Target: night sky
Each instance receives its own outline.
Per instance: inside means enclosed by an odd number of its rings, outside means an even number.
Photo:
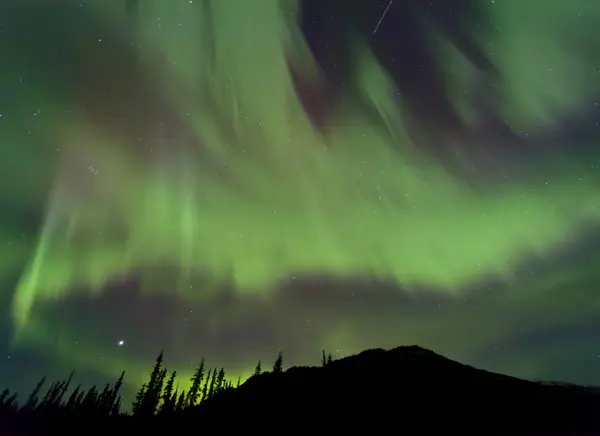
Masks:
[[[588,0],[502,0],[427,2],[346,0],[304,0],[113,0],[9,0],[0,2],[0,309],[0,385],[29,390],[40,376],[65,377],[74,367],[81,382],[92,383],[115,377],[125,368],[131,388],[142,382],[162,348],[168,366],[186,376],[203,356],[211,366],[224,366],[232,377],[250,375],[259,359],[269,363],[281,348],[286,365],[319,364],[322,348],[339,358],[368,348],[418,344],[465,363],[521,377],[600,384],[600,59],[600,1]]]

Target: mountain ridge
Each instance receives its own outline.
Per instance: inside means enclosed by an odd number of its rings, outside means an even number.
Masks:
[[[268,411],[281,419],[301,421],[302,425],[339,419],[341,415],[352,418],[354,424],[393,425],[401,413],[403,424],[422,430],[457,429],[464,431],[480,431],[486,434],[539,434],[552,434],[556,431],[566,431],[571,434],[576,431],[600,430],[600,395],[584,386],[545,384],[487,371],[457,362],[422,347],[412,345],[389,349],[372,349],[327,363],[320,367],[293,367],[278,373],[268,372],[253,376],[236,389],[224,392],[212,400],[189,411],[190,415],[205,414],[218,416],[222,410],[238,411],[238,418],[250,421]]]

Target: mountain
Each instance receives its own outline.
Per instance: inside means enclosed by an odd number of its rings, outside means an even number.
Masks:
[[[482,434],[600,434],[600,395],[585,387],[538,383],[489,372],[464,365],[417,346],[405,346],[386,351],[381,349],[367,350],[357,355],[334,361],[322,367],[294,367],[280,373],[265,373],[251,378],[238,388],[226,391],[204,404],[187,411],[188,418],[224,419],[231,423],[238,422],[248,429],[261,428],[275,423],[284,432],[302,427],[317,428],[325,426],[338,429],[367,428],[395,429],[404,434],[415,434],[432,431],[457,431]]]
[[[374,349],[334,361],[324,359],[322,367],[298,367],[255,375],[237,388],[222,383],[225,371],[211,371],[212,377],[205,377],[203,400],[189,403],[184,407],[174,407],[172,389],[162,385],[168,370],[162,367],[162,352],[157,359],[152,378],[138,394],[140,402],[133,416],[119,413],[115,405],[116,391],[108,385],[103,391],[93,387],[86,391],[74,391],[64,403],[56,399],[65,385],[66,381],[53,383],[41,402],[26,403],[20,408],[6,399],[8,392],[0,396],[0,436],[108,434],[157,434],[178,435],[201,432],[250,433],[258,431],[268,434],[387,433],[406,435],[458,434],[465,435],[600,435],[600,389],[553,382],[533,382],[477,369],[457,362],[417,346],[406,346],[390,350]],[[180,393],[178,404],[183,404],[185,396]],[[159,388],[152,380],[161,380]],[[115,386],[123,381],[122,376]]]

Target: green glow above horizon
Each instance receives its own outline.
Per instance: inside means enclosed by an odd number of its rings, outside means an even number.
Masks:
[[[600,192],[595,168],[565,154],[560,165],[541,162],[526,181],[509,179],[494,189],[475,189],[448,172],[440,162],[422,155],[408,137],[400,137],[371,124],[350,102],[334,115],[335,125],[326,139],[313,131],[294,90],[286,64],[287,53],[308,61],[307,51],[290,14],[296,8],[289,1],[283,9],[277,1],[239,1],[235,7],[224,1],[210,0],[210,16],[199,2],[144,0],[139,12],[137,41],[140,59],[186,125],[180,136],[157,140],[156,147],[141,151],[121,138],[100,136],[95,124],[100,122],[83,114],[63,116],[50,90],[42,90],[54,133],[61,144],[42,228],[15,292],[12,311],[17,328],[24,337],[48,340],[42,332],[50,321],[39,316],[39,306],[71,297],[73,292],[99,293],[109,281],[135,271],[149,271],[145,292],[176,294],[180,299],[199,300],[212,293],[212,286],[198,286],[197,277],[207,273],[216,283],[233,281],[239,294],[257,294],[267,299],[279,282],[293,276],[325,275],[342,278],[360,275],[391,278],[408,290],[426,284],[458,297],[466,286],[493,276],[509,286],[523,261],[551,254],[579,237],[581,228],[600,219]],[[577,25],[579,15],[567,16],[556,1],[542,11],[509,0],[490,5],[490,13],[500,29],[490,44],[505,81],[506,107],[502,108],[511,125],[524,129],[545,123],[585,102],[586,90],[599,79],[588,74],[590,61],[558,44],[559,32]],[[389,80],[367,50],[363,49],[358,86],[384,116],[401,118],[401,112],[391,104]],[[122,10],[90,2],[91,12],[114,22],[115,32],[129,30]],[[153,281],[152,266],[170,265],[173,275],[160,280],[173,285],[161,288]],[[598,7],[579,2],[588,22],[599,23]],[[450,84],[466,83],[469,71],[458,66]],[[93,367],[82,350],[76,359],[68,347],[59,353]],[[536,33],[534,56],[521,43]],[[346,336],[344,342],[353,343],[353,335],[332,329],[328,337]],[[441,45],[441,55],[456,58],[448,46]],[[198,23],[210,23],[213,33],[202,32]],[[8,139],[17,147],[20,140],[14,131]],[[45,143],[35,146],[48,155]],[[456,105],[465,105],[456,91]],[[159,127],[147,136],[162,135]],[[307,65],[308,74],[317,68]],[[324,336],[323,343],[335,342]]]

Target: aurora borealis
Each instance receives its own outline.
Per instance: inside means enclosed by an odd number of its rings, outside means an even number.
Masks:
[[[600,120],[600,3],[585,0],[519,1],[481,1],[482,31],[472,37],[495,67],[494,98],[476,87],[482,74],[443,33],[425,21],[431,54],[441,66],[435,79],[472,135],[461,137],[446,131],[435,110],[408,129],[411,105],[404,105],[391,73],[373,53],[378,42],[361,40],[350,26],[339,26],[351,43],[354,62],[349,82],[343,84],[339,104],[329,105],[322,126],[316,129],[309,111],[326,108],[327,86],[310,88],[323,79],[300,26],[302,7],[293,0],[158,0],[122,1],[62,0],[59,6],[13,0],[0,4],[0,117],[1,285],[5,322],[2,335],[1,383],[28,386],[44,372],[64,373],[73,368],[91,380],[128,370],[130,383],[142,379],[154,355],[164,348],[169,365],[185,373],[202,357],[236,375],[251,373],[258,359],[269,360],[282,348],[287,365],[317,363],[323,347],[339,357],[369,348],[416,343],[467,363],[523,377],[600,383],[600,323],[595,289],[600,285],[600,231],[599,124]],[[484,107],[493,112],[512,135],[504,135],[482,123]],[[389,14],[371,38],[391,38],[394,14]],[[330,12],[333,22],[341,18],[342,1]]]

